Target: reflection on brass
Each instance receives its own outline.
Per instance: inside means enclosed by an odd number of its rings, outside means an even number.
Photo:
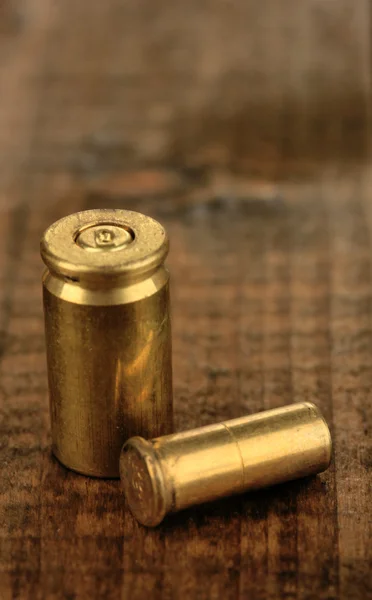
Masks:
[[[162,226],[151,218],[131,211],[119,210],[91,210],[67,216],[49,227],[41,242],[41,255],[47,267],[43,280],[47,356],[51,412],[53,452],[60,461],[68,467],[84,474],[101,477],[118,477],[120,449],[125,440],[134,435],[152,437],[172,432],[172,381],[168,273],[163,264],[168,251],[168,238]]]
[[[129,507],[136,518],[144,525],[157,526],[167,513],[178,511],[187,507],[229,495],[259,488],[320,472],[329,467],[332,445],[329,429],[318,408],[312,404],[306,402],[291,405],[214,425],[208,426],[147,441],[140,437],[132,437],[123,447],[120,460],[120,475]]]

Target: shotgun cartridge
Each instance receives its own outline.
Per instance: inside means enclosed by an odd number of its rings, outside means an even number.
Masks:
[[[122,450],[120,462],[120,474],[129,508],[138,521],[147,526],[157,526],[167,513],[178,511],[191,506],[229,495],[256,489],[324,471],[329,465],[331,457],[331,438],[327,424],[316,406],[307,401],[184,432],[157,438],[150,441],[137,437],[128,440]]]
[[[103,209],[85,211],[67,216],[49,227],[41,240],[41,255],[47,267],[43,279],[43,290],[53,452],[64,465],[83,474],[100,477],[119,477],[119,455],[124,441],[135,434],[150,437],[172,432],[172,378],[168,272],[163,264],[168,251],[168,239],[164,228],[151,218],[132,211]]]

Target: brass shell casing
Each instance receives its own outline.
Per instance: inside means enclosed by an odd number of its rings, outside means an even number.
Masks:
[[[64,465],[83,474],[100,477],[119,477],[119,452],[125,440],[134,435],[152,437],[172,432],[172,382],[169,295],[169,275],[163,264],[168,251],[168,238],[162,226],[149,217],[127,210],[90,210],[67,216],[49,227],[41,240],[41,254],[47,268],[43,278],[43,290],[53,452]]]
[[[299,403],[212,425],[147,441],[139,437],[132,438],[124,445],[120,460],[120,475],[129,507],[135,517],[144,525],[156,527],[168,513],[225,496],[256,489],[320,472],[326,469],[330,464],[332,442],[327,424],[316,406],[306,402]]]

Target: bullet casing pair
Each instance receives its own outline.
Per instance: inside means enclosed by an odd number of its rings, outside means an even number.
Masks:
[[[129,506],[139,521],[148,526],[159,524],[165,515],[201,502],[319,472],[328,468],[331,452],[331,441],[328,428],[318,409],[311,403],[301,403],[173,435],[171,340],[169,300],[169,276],[164,264],[168,251],[168,239],[164,228],[154,220],[139,213],[123,210],[91,210],[69,215],[49,227],[41,240],[41,254],[47,268],[43,278],[43,288],[53,453],[65,466],[86,475],[101,477],[118,477],[120,473]]]

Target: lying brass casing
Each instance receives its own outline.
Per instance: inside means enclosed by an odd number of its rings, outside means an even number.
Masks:
[[[256,489],[323,471],[329,466],[332,446],[329,429],[318,408],[312,404],[306,402],[291,405],[214,425],[162,437],[149,441],[136,437],[127,441],[122,450],[120,461],[120,473],[128,504],[134,516],[144,525],[157,526],[168,512],[175,512],[190,506],[248,490]]]
[[[64,465],[83,474],[101,477],[118,477],[120,449],[125,440],[134,435],[157,436],[172,432],[172,395],[171,344],[168,275],[163,263],[168,251],[168,238],[162,226],[152,219],[138,213],[124,210],[90,210],[67,216],[49,227],[41,240],[41,254],[47,268],[43,278],[46,341],[52,429],[52,446],[54,454]]]

